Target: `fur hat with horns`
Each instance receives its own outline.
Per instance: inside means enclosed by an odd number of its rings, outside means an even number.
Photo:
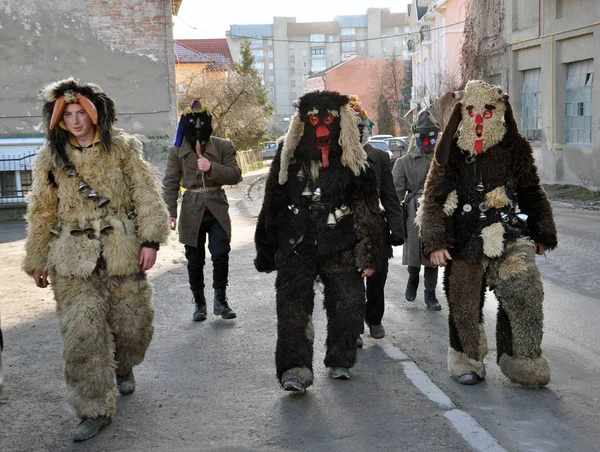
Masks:
[[[63,114],[67,104],[77,103],[82,106],[100,132],[100,143],[103,150],[108,151],[110,147],[112,127],[117,118],[114,101],[106,95],[98,85],[91,83],[81,83],[73,77],[51,83],[40,91],[40,98],[44,101],[43,112],[44,124],[47,130],[46,138],[50,146],[55,163],[59,166],[63,166],[69,163],[65,148],[69,140],[69,134],[62,121]]]

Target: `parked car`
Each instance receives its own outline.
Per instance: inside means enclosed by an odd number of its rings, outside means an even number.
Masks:
[[[394,137],[392,135],[388,135],[384,134],[385,135],[374,135],[369,138],[372,140],[383,140]]]
[[[392,152],[394,156],[394,160],[406,154],[407,150],[409,146],[409,142],[408,137],[393,137],[383,140],[388,143],[389,148]]]
[[[374,147],[381,149],[387,152],[392,162],[392,165],[395,160],[395,158],[386,141],[384,140],[376,140],[370,139],[367,143],[373,146]]]
[[[263,149],[261,149],[262,156],[263,160],[271,160],[275,157],[277,150],[277,142],[275,141],[269,141],[263,144]]]

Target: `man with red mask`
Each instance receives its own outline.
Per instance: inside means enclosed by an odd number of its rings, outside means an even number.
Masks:
[[[496,332],[497,361],[503,374],[513,381],[528,386],[546,386],[550,380],[549,365],[541,350],[543,331],[543,284],[534,256],[557,247],[556,229],[549,200],[540,184],[531,146],[519,133],[507,95],[500,88],[478,80],[468,81],[464,91],[455,93],[457,103],[435,151],[435,158],[427,178],[423,200],[417,216],[425,251],[433,264],[445,267],[444,285],[449,307],[450,345],[448,355],[448,367],[452,376],[461,384],[475,384],[485,377],[484,359],[487,349],[483,320],[483,308],[486,289],[492,289],[498,301]]]
[[[327,331],[325,363],[334,379],[348,379],[357,354],[356,343],[363,326],[365,307],[365,290],[362,278],[372,275],[378,262],[381,243],[380,211],[376,177],[368,162],[360,141],[357,117],[348,104],[348,97],[335,92],[310,92],[301,97],[298,113],[293,117],[282,148],[274,158],[265,187],[265,195],[255,234],[257,256],[254,263],[259,272],[277,271],[276,286],[277,321],[276,372],[283,389],[289,391],[303,391],[313,383],[313,352],[314,330],[312,319],[314,304],[314,280],[319,275],[324,287],[324,305],[327,315]]]
[[[193,315],[193,321],[204,321],[207,317],[207,310],[204,288],[205,243],[208,235],[208,246],[213,266],[213,313],[225,319],[232,319],[238,317],[229,305],[226,290],[228,283],[229,258],[231,235],[231,224],[227,195],[221,186],[238,184],[241,177],[241,170],[235,157],[236,152],[231,141],[212,136],[212,116],[207,107],[198,100],[194,100],[191,106],[185,109],[181,117],[174,146],[169,148],[167,166],[163,180],[165,200],[170,213],[170,226],[173,231],[178,227],[179,241],[184,244],[190,286],[194,299],[195,309]],[[186,190],[182,197],[179,224],[178,221],[177,202],[181,186]]]
[[[403,249],[402,264],[407,266],[409,276],[405,293],[406,300],[411,302],[416,299],[419,282],[420,267],[424,266],[424,300],[428,310],[440,310],[441,308],[436,296],[436,291],[438,276],[438,267],[432,264],[422,251],[422,242],[415,222],[416,214],[427,174],[433,159],[433,154],[440,128],[439,124],[435,121],[428,110],[422,110],[418,115],[417,121],[413,126],[413,139],[407,153],[395,163],[392,172],[398,198],[404,201],[403,206],[407,220],[405,225],[407,237]]]

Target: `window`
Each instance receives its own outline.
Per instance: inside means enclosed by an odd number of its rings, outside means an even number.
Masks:
[[[271,87],[270,90],[270,94],[275,94],[275,87]]]
[[[290,68],[290,75],[293,76],[295,75],[295,68]]]
[[[268,81],[271,83],[275,82],[274,81],[274,75],[269,75],[268,77]]]
[[[593,60],[586,60],[580,62],[569,64],[567,74],[566,90],[565,121],[565,143],[592,144],[592,104],[593,72]]]
[[[255,58],[263,58],[264,54],[263,55],[263,50],[253,50],[252,53],[253,54]]]
[[[292,42],[290,43],[289,44],[289,49],[294,49],[294,43]]]
[[[311,55],[324,55],[325,53],[325,48],[323,47],[314,47],[312,48],[311,49]]]
[[[16,176],[16,171],[4,171],[0,173],[0,195],[3,197],[18,197],[17,191]]]
[[[295,63],[295,57],[294,55],[290,55],[289,60],[290,63]]]
[[[273,63],[269,63],[268,66],[269,70],[272,71],[274,70],[274,65]]]
[[[334,37],[333,36],[329,36],[328,39],[329,42],[333,42],[334,41]]]
[[[272,46],[273,42],[273,41],[269,39],[267,42],[268,44],[268,46]]]
[[[259,39],[251,39],[250,41],[250,45],[253,47],[261,47],[262,45],[262,38],[257,38]]]
[[[28,170],[21,170],[20,173],[21,185],[22,195],[25,195],[30,191],[32,183],[32,171]]]
[[[342,28],[341,31],[342,36],[354,36],[355,34],[355,29],[353,28]]]
[[[273,58],[273,51],[268,51],[268,58]]]
[[[540,81],[541,69],[531,69],[523,72],[522,107],[521,130],[522,134],[528,139],[537,141],[541,140],[541,107],[539,103],[541,94],[541,83]]]
[[[311,70],[314,71],[318,71],[322,70],[326,68],[326,59],[324,58],[321,58],[317,59],[312,59],[311,64]]]
[[[305,61],[303,64],[304,69],[305,68],[307,68],[307,64]]]
[[[306,50],[302,50],[302,56],[306,56],[308,55],[308,51]]]
[[[334,61],[332,60],[330,60],[330,67],[334,66]]]
[[[364,48],[365,47],[365,43],[366,42],[362,41],[360,43],[360,48]]]
[[[325,35],[323,34],[311,34],[310,39],[311,42],[325,42]]]
[[[302,37],[301,41],[304,43],[307,42],[306,37]]]
[[[387,46],[383,46],[382,51],[385,55],[387,52]]]
[[[365,29],[363,28],[362,27],[359,31],[359,35],[362,36],[366,35],[365,34]]]
[[[289,85],[293,88],[296,87],[296,80],[291,80],[291,85]]]
[[[342,50],[347,51],[356,49],[356,43],[355,41],[352,41],[348,42],[343,42],[342,45]]]
[[[334,54],[334,49],[332,48],[330,49],[329,50],[329,54],[332,55]]]
[[[399,27],[394,27],[394,34],[397,35],[401,32],[400,31]]]
[[[422,26],[419,32],[420,34],[421,42],[427,41],[431,41],[431,28],[429,25],[425,25],[423,26]]]
[[[255,62],[253,65],[254,68],[259,71],[264,71],[264,62]]]

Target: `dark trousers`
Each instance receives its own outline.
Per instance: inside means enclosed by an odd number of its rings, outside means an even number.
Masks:
[[[438,275],[438,267],[424,267],[424,285],[425,291],[435,291],[437,285]],[[407,268],[409,275],[409,280],[415,280],[418,285],[420,267],[408,266]]]
[[[208,233],[208,247],[213,265],[213,289],[224,288],[228,285],[228,277],[230,242],[225,230],[211,213],[205,211],[199,231],[198,243],[198,247],[185,246],[185,254],[188,261],[188,271],[190,287],[194,294],[203,294],[204,286],[204,277],[203,270],[205,262],[205,250],[206,236]]]
[[[365,321],[370,325],[380,325],[384,312],[384,305],[385,301],[384,290],[387,278],[389,265],[388,259],[385,257],[381,259],[380,268],[377,268],[374,274],[367,278],[366,285],[367,301],[365,315]]]

